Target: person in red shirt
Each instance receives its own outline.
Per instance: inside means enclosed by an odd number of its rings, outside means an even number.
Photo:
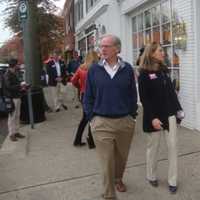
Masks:
[[[71,80],[72,84],[80,90],[81,102],[82,102],[85,90],[86,85],[86,81],[88,70],[91,65],[99,60],[98,54],[94,51],[90,51],[86,56],[85,61],[77,70]],[[88,122],[88,118],[87,120],[86,115],[83,110],[83,115],[78,127],[75,138],[73,143],[75,147],[76,146],[82,146],[86,144],[83,142],[82,141],[82,136],[85,128]],[[90,127],[89,125],[89,127],[87,141],[90,149],[91,148],[95,148],[95,146],[91,132]]]

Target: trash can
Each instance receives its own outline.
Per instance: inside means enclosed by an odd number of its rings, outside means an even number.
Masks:
[[[45,114],[44,101],[44,96],[42,88],[32,88],[31,91],[32,105],[33,111],[33,115],[34,123],[37,123],[42,122],[46,120]],[[28,98],[28,94],[26,94],[21,97],[21,104],[20,115],[20,119],[21,123],[25,124],[29,124],[30,123],[29,114]]]

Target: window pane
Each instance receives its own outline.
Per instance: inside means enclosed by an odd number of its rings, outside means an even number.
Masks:
[[[172,59],[171,50],[171,46],[169,47],[165,47],[163,48],[165,55],[165,60],[164,61],[168,68],[171,68],[172,67],[171,63]]]
[[[148,11],[145,11],[144,15],[145,23],[145,28],[147,28],[151,27],[151,15],[150,10],[146,10]]]
[[[170,27],[170,23],[163,25],[162,28],[163,42],[163,44],[171,44],[171,36]]]
[[[138,50],[137,49],[133,51],[133,62],[135,66],[136,64],[136,63],[138,55]]]
[[[160,23],[160,4],[159,6],[152,8],[152,22],[153,26],[159,25]]]
[[[173,67],[175,68],[179,68],[180,66],[180,59],[178,55],[178,53],[174,48],[173,53]]]
[[[132,18],[132,32],[137,32],[137,28],[136,17]]]
[[[86,52],[86,39],[85,38],[81,40],[78,42],[78,47],[80,51],[80,54],[83,56],[85,56]]]
[[[137,33],[133,33],[133,47],[134,49],[137,48]]]
[[[143,47],[144,45],[144,41],[143,32],[139,32],[138,34],[139,40],[139,48]]]
[[[160,26],[153,28],[153,41],[156,42],[160,43]]]
[[[95,49],[94,48],[95,43],[94,36],[93,34],[92,34],[88,36],[87,39],[87,45],[88,51],[91,50]]]
[[[149,29],[150,30],[146,30],[145,33],[145,45],[151,43],[151,30]]]
[[[170,21],[170,1],[168,0],[164,1],[161,3],[161,13],[162,15],[161,14],[162,23],[165,23]]]
[[[139,31],[143,30],[143,13],[139,15],[138,14],[137,20],[138,18],[138,29]]]

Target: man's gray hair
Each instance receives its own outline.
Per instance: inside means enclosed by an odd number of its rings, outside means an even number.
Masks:
[[[101,37],[101,41],[104,37],[105,38],[109,37],[112,38],[114,46],[116,46],[119,50],[119,54],[121,51],[121,42],[120,38],[115,35],[110,34],[106,34],[107,35],[104,35]]]

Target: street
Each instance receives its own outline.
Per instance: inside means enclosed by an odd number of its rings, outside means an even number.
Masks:
[[[41,124],[36,124],[35,129],[31,129],[30,126],[23,126],[20,132],[26,135],[26,139],[16,142],[11,142],[6,139],[0,151],[0,200],[100,200],[101,190],[100,166],[94,149],[90,150],[87,146],[75,148],[72,144],[77,125],[81,116],[81,109],[76,109],[72,101],[72,93],[69,85],[66,96],[68,109],[67,111],[61,110],[60,112],[47,114],[47,120]],[[124,179],[127,186],[128,191],[125,193],[118,194],[119,200],[169,200],[200,200],[200,191],[199,187],[200,183],[200,133],[183,128],[179,128],[179,188],[177,194],[171,195],[168,190],[167,179],[166,143],[162,140],[160,151],[158,170],[159,183],[159,188],[152,188],[145,179],[145,135],[141,130],[141,110],[137,119],[137,123]]]

